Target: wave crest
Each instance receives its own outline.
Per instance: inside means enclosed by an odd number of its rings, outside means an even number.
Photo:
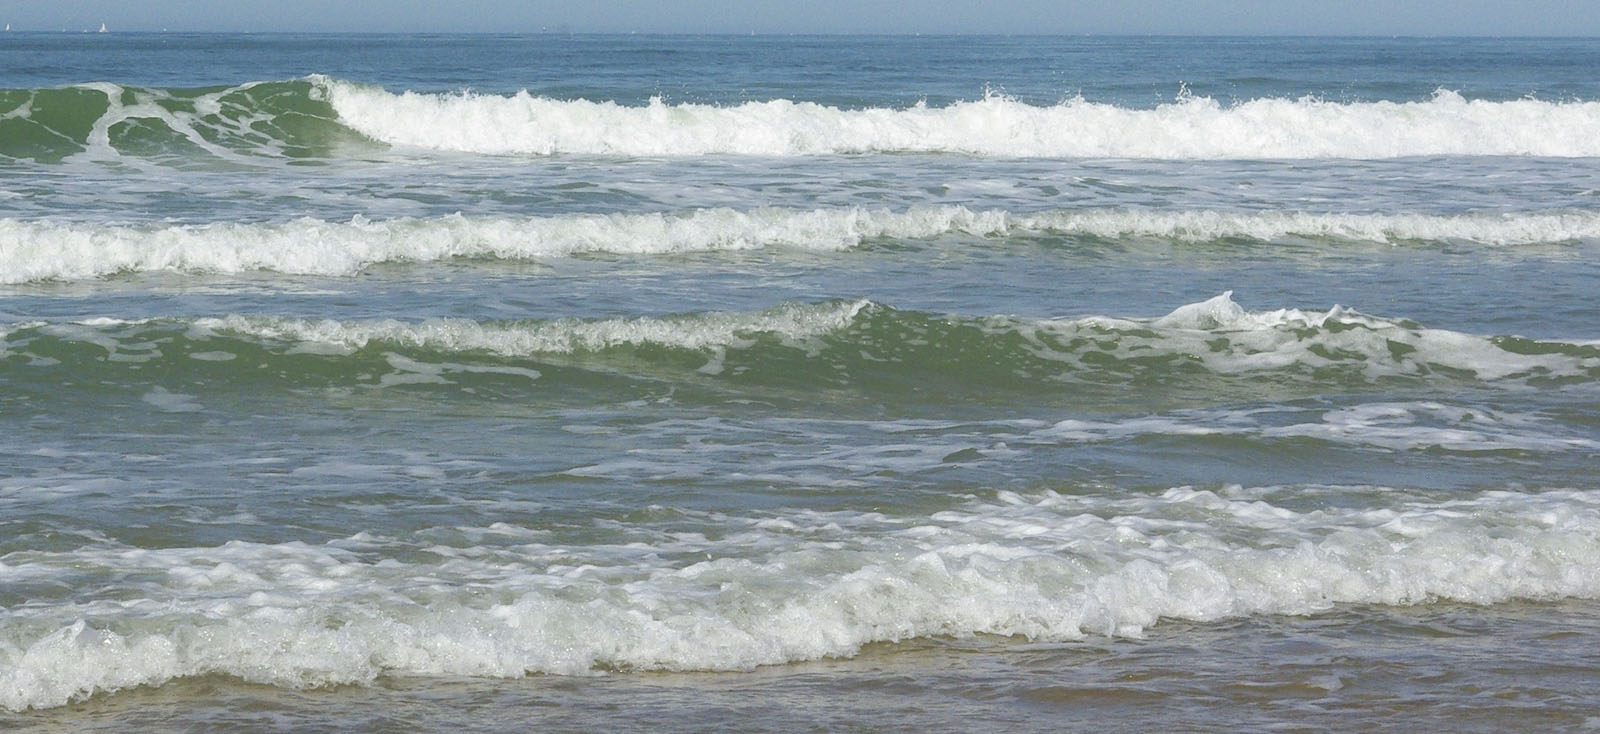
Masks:
[[[158,89],[97,82],[54,88],[0,90],[0,157],[55,162],[78,155],[189,160],[330,157],[374,152],[374,143],[474,154],[649,156],[751,155],[784,156],[886,153],[923,153],[999,157],[1181,159],[1375,159],[1418,156],[1600,156],[1600,102],[1471,100],[1446,89],[1423,101],[1332,102],[1311,98],[1260,98],[1229,105],[1190,94],[1147,110],[1073,98],[1054,105],[1032,105],[997,94],[939,107],[844,109],[801,100],[776,99],[721,106],[653,100],[642,106],[513,94],[395,92],[320,75],[195,89]]]
[[[726,388],[776,394],[828,392],[887,400],[966,400],[986,394],[1071,395],[1076,400],[1147,399],[1155,406],[1198,391],[1217,400],[1339,393],[1384,384],[1449,383],[1508,387],[1588,383],[1600,378],[1600,349],[1592,344],[1475,335],[1363,314],[1337,306],[1325,311],[1247,311],[1226,293],[1157,318],[1090,317],[1040,320],[1003,316],[946,316],[857,301],[791,303],[755,312],[710,312],[657,317],[479,322],[461,319],[341,321],[259,316],[118,322],[19,324],[0,331],[0,359],[16,366],[15,380],[61,381],[60,370],[88,370],[76,380],[155,361],[178,388],[186,376],[204,385],[237,354],[275,369],[249,371],[239,379],[334,385],[447,384],[468,373],[515,373],[549,382],[602,374],[701,385],[712,379]],[[107,358],[84,361],[85,343]]]
[[[1210,98],[1187,96],[1152,109],[1134,109],[1076,99],[1051,106],[1034,106],[999,95],[938,107],[844,109],[785,99],[722,106],[654,101],[639,107],[584,100],[557,100],[521,92],[514,95],[402,93],[316,76],[343,123],[373,139],[394,145],[482,154],[672,156],[723,154],[777,156],[873,153],[942,153],[1007,157],[1185,159],[1373,159],[1435,155],[1579,157],[1600,155],[1600,102],[1476,101],[1443,89],[1427,101],[1340,103],[1310,99],[1258,99],[1227,107]]]
[[[1108,239],[1141,238],[1197,243],[1236,239],[1270,242],[1288,239],[1372,243],[1456,242],[1512,246],[1600,239],[1600,214],[1590,212],[1436,215],[1410,214],[1326,214],[1285,212],[1163,211],[1131,209],[1086,209],[1022,213],[951,206],[927,206],[898,211],[853,207],[810,210],[763,208],[745,211],[723,208],[670,213],[596,214],[517,218],[462,216],[373,220],[358,216],[343,222],[306,218],[280,223],[181,225],[100,225],[0,218],[0,283],[92,279],[125,272],[177,271],[207,273],[276,272],[305,275],[348,276],[378,263],[431,262],[456,258],[531,260],[597,253],[651,255],[780,247],[824,252],[851,249],[873,239],[920,239],[952,234],[988,238],[1035,234]]]

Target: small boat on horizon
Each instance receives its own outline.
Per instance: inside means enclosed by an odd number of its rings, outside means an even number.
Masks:
[[[98,31],[100,33],[107,33],[108,31],[106,24],[102,23]]]

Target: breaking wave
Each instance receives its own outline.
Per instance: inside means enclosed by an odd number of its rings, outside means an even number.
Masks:
[[[1373,159],[1418,156],[1600,156],[1600,102],[1476,101],[1443,89],[1427,101],[1340,103],[1311,99],[1255,99],[1229,107],[1209,98],[1187,96],[1152,109],[1133,109],[1075,99],[1052,106],[1035,106],[997,95],[941,107],[845,109],[782,99],[723,106],[653,102],[640,108],[586,100],[558,100],[521,93],[513,95],[392,93],[379,88],[318,77],[342,123],[374,139],[395,145],[484,154],[671,156],[726,154],[777,156],[870,153],[944,153],[1006,157],[1189,159]]]
[[[649,156],[747,155],[776,156],[882,153],[925,153],[1004,157],[1188,159],[1375,159],[1418,156],[1524,156],[1583,157],[1600,155],[1600,102],[1471,100],[1445,89],[1422,101],[1333,102],[1310,98],[1262,98],[1231,104],[1189,95],[1146,110],[1076,99],[1041,107],[998,95],[937,107],[844,109],[801,100],[776,99],[721,106],[654,100],[643,106],[518,94],[394,92],[315,74],[301,79],[190,89],[147,88],[100,82],[53,88],[0,90],[0,158],[55,162],[78,156],[208,160],[299,159],[370,155],[386,145],[475,154]]]
[[[290,689],[367,682],[388,674],[516,677],[535,673],[581,675],[604,671],[739,671],[765,665],[854,655],[866,644],[932,636],[984,634],[1063,642],[1091,635],[1139,636],[1164,620],[1206,621],[1262,614],[1310,614],[1347,604],[1405,605],[1600,596],[1600,495],[1592,491],[1488,492],[1447,500],[1408,499],[1373,507],[1296,510],[1279,495],[1294,488],[1175,488],[1156,494],[1078,495],[995,491],[929,515],[796,511],[745,516],[708,512],[671,512],[669,521],[618,526],[615,543],[557,544],[542,529],[501,523],[481,528],[436,528],[404,538],[364,533],[324,544],[231,542],[215,547],[131,549],[113,543],[0,556],[11,585],[37,591],[38,600],[12,608],[0,642],[0,709],[57,707],[96,693],[214,673]],[[46,591],[71,586],[70,599]]]
[[[214,384],[224,374],[228,384],[347,385],[453,385],[495,373],[545,383],[601,375],[755,391],[838,391],[887,398],[962,400],[991,391],[1077,396],[1084,400],[1104,391],[1072,389],[1102,385],[1120,401],[1204,392],[1219,400],[1317,394],[1391,386],[1435,384],[1526,386],[1590,383],[1600,378],[1600,347],[1584,342],[1539,341],[1512,336],[1478,336],[1344,309],[1248,311],[1226,293],[1155,318],[1026,319],[1008,316],[945,316],[860,301],[792,303],[756,312],[711,312],[659,317],[514,321],[433,320],[330,320],[266,316],[15,324],[0,333],[0,364],[10,364],[14,383],[53,385],[63,380],[96,382],[128,368],[163,377],[165,387]]]
[[[280,223],[146,224],[80,224],[46,220],[0,219],[0,283],[94,279],[120,273],[163,271],[203,273],[279,272],[287,274],[345,276],[379,263],[430,262],[456,258],[531,260],[589,254],[653,255],[779,247],[815,251],[847,250],[877,239],[923,239],[956,234],[997,240],[1012,235],[1039,234],[1081,238],[1165,240],[1190,244],[1230,240],[1398,244],[1444,242],[1504,246],[1565,243],[1600,239],[1600,214],[1593,212],[1434,215],[1083,209],[1022,213],[951,206],[927,206],[898,211],[855,207],[818,209],[701,209],[672,213],[581,214],[547,217],[500,218],[457,215],[376,220],[357,217],[341,222],[304,218]]]

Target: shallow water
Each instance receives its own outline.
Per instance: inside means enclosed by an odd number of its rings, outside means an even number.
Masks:
[[[1590,650],[1600,581],[1600,338],[1591,297],[1600,278],[1600,88],[1585,74],[1600,46],[1583,40],[221,36],[9,34],[1,44],[0,211],[0,725],[53,729],[609,727],[887,730],[1002,721],[1015,728],[1593,726]]]
[[[1357,608],[1317,618],[1277,617],[1198,625],[1177,622],[1138,640],[1094,638],[1067,644],[1038,644],[1015,640],[931,638],[868,646],[852,659],[805,662],[735,673],[608,674],[586,677],[536,676],[514,680],[383,678],[370,685],[299,691],[248,685],[214,676],[172,682],[157,689],[141,688],[79,704],[69,720],[73,730],[306,729],[336,724],[350,730],[487,730],[532,726],[554,731],[641,727],[664,731],[695,731],[724,726],[756,731],[835,730],[904,731],[970,725],[1045,731],[1084,727],[1128,732],[1176,726],[1200,731],[1242,726],[1299,729],[1353,726],[1376,730],[1407,730],[1423,727],[1479,732],[1536,727],[1579,729],[1594,727],[1593,659],[1583,652],[1595,635],[1596,617],[1592,602],[1479,606],[1444,605],[1398,609]],[[8,718],[22,732],[66,726],[60,717],[38,712]]]

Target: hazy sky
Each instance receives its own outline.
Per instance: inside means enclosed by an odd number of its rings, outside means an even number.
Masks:
[[[77,30],[98,28],[104,22],[111,30],[535,32],[549,30],[630,32],[889,33],[1056,33],[1462,35],[1600,35],[1600,0],[988,0],[397,0],[0,0],[0,21],[20,30]]]

